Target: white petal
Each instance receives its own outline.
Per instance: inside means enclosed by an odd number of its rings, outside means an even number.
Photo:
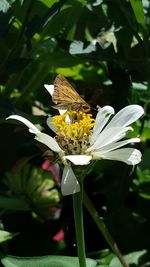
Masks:
[[[110,116],[114,114],[114,109],[110,106],[105,106],[102,108],[100,108],[97,114],[95,121],[95,125],[93,129],[93,133],[91,137],[92,141],[95,141],[98,135],[102,130],[108,121],[110,117]]]
[[[61,190],[63,195],[68,195],[76,193],[80,191],[80,186],[72,169],[69,165],[66,165],[64,168],[62,177],[61,186]]]
[[[44,86],[50,94],[52,96],[54,92],[54,85],[50,84],[52,85],[44,84]]]
[[[98,152],[95,152],[93,156],[93,158],[98,159],[104,159],[115,160],[124,162],[129,165],[134,165],[138,164],[141,160],[141,156],[142,156],[140,151],[136,149],[130,148],[121,148],[123,149],[118,149],[113,151],[104,153],[102,154]]]
[[[65,159],[67,159],[73,163],[73,164],[78,165],[85,165],[89,164],[92,158],[91,156],[83,155],[68,155],[70,156],[65,156]]]
[[[14,119],[20,121],[26,125],[29,129],[30,132],[35,134],[40,133],[40,132],[37,127],[28,120],[21,116],[17,115],[12,115],[7,118],[8,119]]]
[[[118,141],[123,138],[128,130],[132,130],[132,128],[130,127],[115,127],[113,128],[108,128],[108,129],[103,131],[98,135],[97,139],[93,145],[89,148],[88,147],[87,152],[89,152],[96,149],[96,150],[100,149],[105,146],[113,143],[117,141]]]
[[[67,116],[66,114],[65,121],[67,124],[71,124],[71,119],[68,114]]]
[[[140,138],[132,138],[118,142],[116,142],[112,144],[107,145],[99,149],[94,149],[96,150],[92,153],[95,154],[93,153],[98,152],[102,154],[116,149],[126,145],[130,143],[133,143],[140,142]]]
[[[138,105],[128,105],[117,113],[109,123],[106,127],[105,129],[107,129],[111,127],[116,127],[127,126],[131,124],[141,117],[144,113],[144,111],[142,107]]]
[[[47,122],[47,126],[54,132],[56,133],[57,129],[57,127],[53,124],[51,123],[53,119],[53,117],[49,116],[46,121]]]
[[[59,146],[55,139],[48,135],[44,133],[40,133],[42,132],[38,133],[37,132],[35,139],[40,142],[44,144],[48,147],[55,152],[60,153],[62,150]]]
[[[68,111],[66,110],[59,110],[60,115],[64,114],[64,113]]]

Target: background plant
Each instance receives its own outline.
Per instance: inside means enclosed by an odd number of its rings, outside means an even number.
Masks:
[[[124,254],[139,251],[140,258],[144,250],[149,251],[150,244],[148,236],[150,219],[149,212],[149,189],[150,185],[149,176],[149,155],[150,151],[149,144],[149,96],[150,92],[149,37],[150,26],[149,22],[150,10],[149,1],[133,0],[106,0],[93,1],[79,0],[75,1],[21,0],[0,0],[0,86],[1,91],[0,98],[1,129],[0,133],[1,139],[1,191],[0,199],[1,219],[4,225],[4,229],[12,233],[21,233],[1,247],[1,251],[14,255],[23,256],[54,254],[76,255],[74,229],[72,211],[72,204],[69,197],[61,199],[62,210],[60,215],[56,220],[40,214],[35,218],[34,214],[35,210],[31,201],[30,206],[21,195],[14,198],[14,190],[6,185],[7,175],[16,181],[12,173],[19,159],[20,167],[24,161],[30,163],[31,167],[39,174],[43,158],[41,154],[41,148],[44,154],[44,147],[37,147],[32,139],[19,125],[4,121],[9,114],[17,113],[24,116],[35,124],[39,123],[44,127],[47,112],[53,115],[55,111],[51,109],[49,95],[45,92],[43,84],[53,82],[58,72],[67,77],[77,89],[93,107],[97,105],[103,106],[109,104],[113,106],[116,111],[128,104],[137,103],[145,107],[145,116],[135,127],[136,132],[141,135],[142,143],[139,147],[143,154],[143,159],[138,168],[134,170],[122,163],[101,161],[95,165],[93,172],[89,174],[85,181],[86,190],[100,215],[104,220],[113,237]],[[89,215],[85,209],[85,222],[86,250],[92,258],[108,259],[100,263],[108,265],[113,257],[109,252],[98,252],[108,247]],[[63,228],[65,235],[65,241],[61,242],[54,241],[53,236]],[[149,262],[148,256],[144,255],[139,262]],[[31,250],[27,248],[32,239],[33,245]],[[140,264],[136,259],[134,264]],[[59,185],[57,189],[59,193]]]

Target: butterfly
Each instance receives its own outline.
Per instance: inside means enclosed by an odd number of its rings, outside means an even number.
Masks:
[[[54,83],[54,92],[52,96],[52,101],[57,105],[53,106],[53,107],[57,109],[67,110],[80,111],[85,112],[89,112],[90,110],[91,109],[89,104],[84,101],[72,86],[67,80],[64,76],[59,74],[59,75],[56,76]]]

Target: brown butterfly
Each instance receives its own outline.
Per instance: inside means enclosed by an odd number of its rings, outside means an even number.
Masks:
[[[54,92],[52,98],[52,100],[56,105],[53,107],[57,109],[67,110],[71,110],[87,112],[91,109],[89,105],[82,99],[76,91],[67,80],[64,76],[58,74],[54,82]]]

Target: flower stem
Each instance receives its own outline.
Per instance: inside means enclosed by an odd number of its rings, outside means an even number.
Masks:
[[[84,190],[83,197],[83,202],[85,206],[95,222],[97,226],[103,235],[105,239],[111,248],[112,250],[116,255],[120,261],[123,267],[129,267],[127,262],[126,262],[117,245],[114,241],[109,232],[106,226],[101,218],[100,218],[98,213],[92,203],[85,191]]]
[[[79,261],[79,266],[82,267],[86,267],[86,263],[85,246],[84,235],[83,218],[83,206],[82,202],[83,198],[83,178],[81,182],[81,180],[79,181],[80,185],[80,189],[81,189],[79,193],[77,193],[73,194],[73,205],[74,215],[75,227],[76,233],[77,249]]]

